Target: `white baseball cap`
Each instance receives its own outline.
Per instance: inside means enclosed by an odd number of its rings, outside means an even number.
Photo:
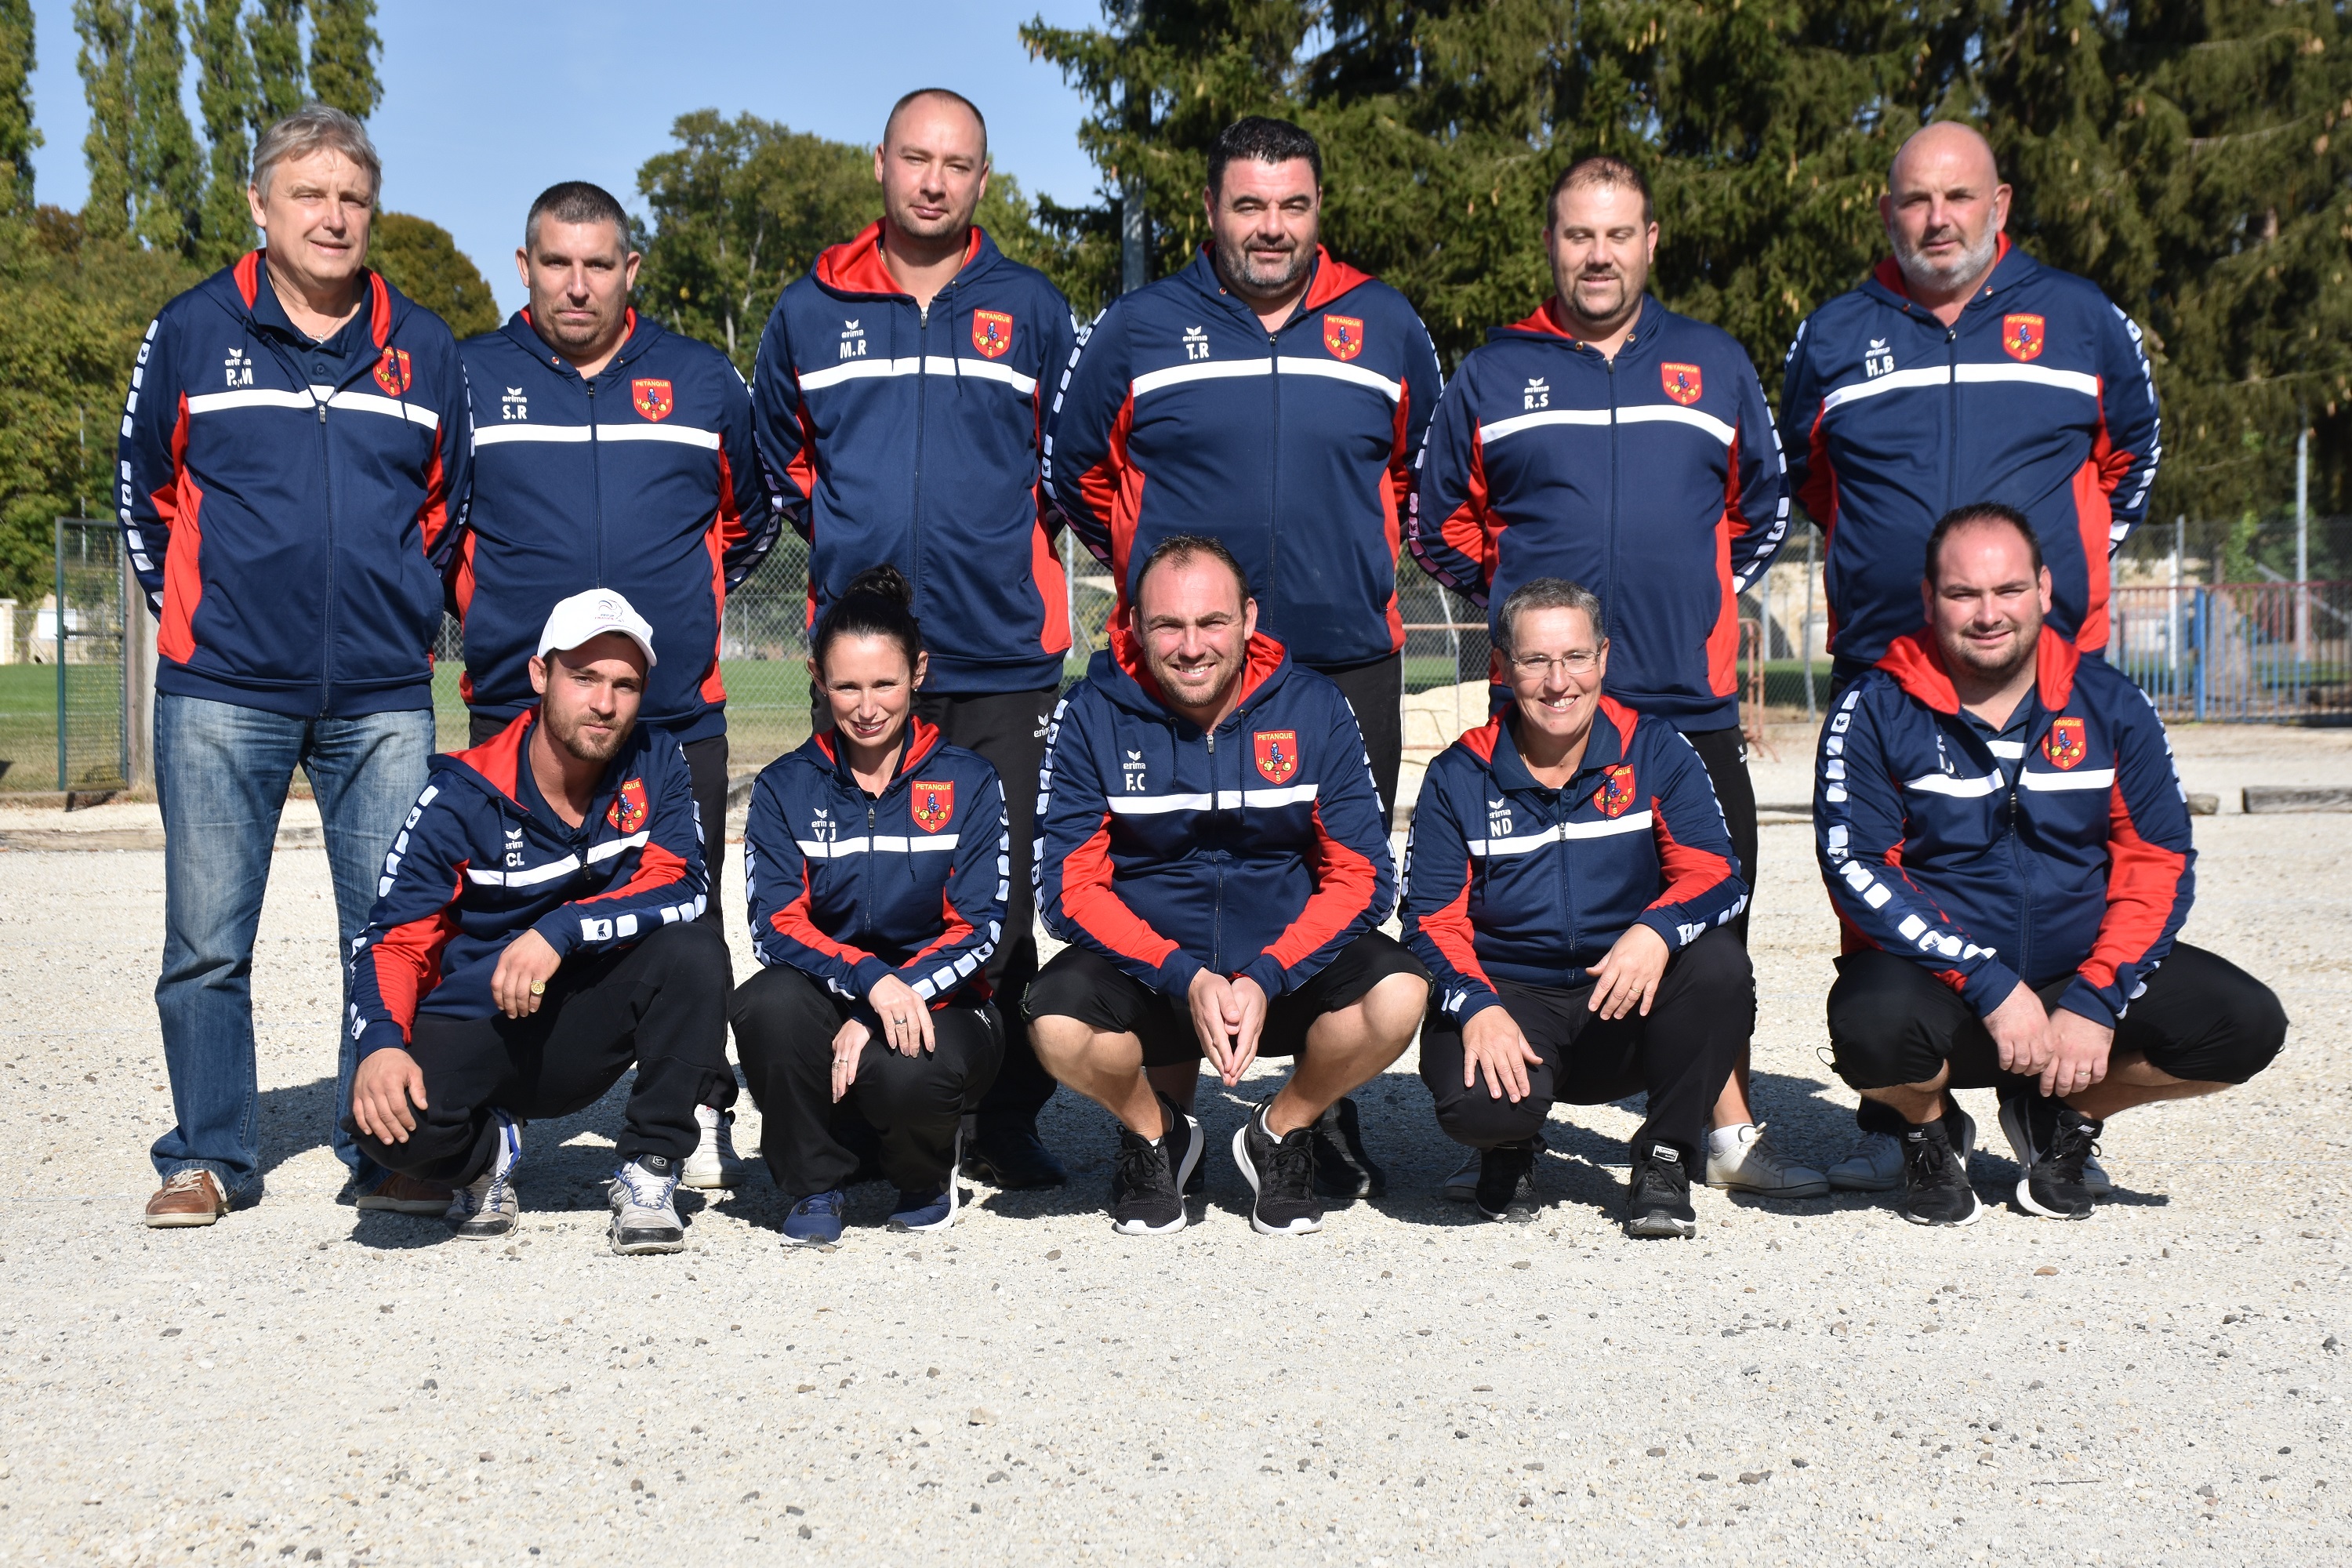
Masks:
[[[618,633],[635,642],[644,653],[649,668],[657,662],[652,640],[652,628],[622,595],[610,589],[592,589],[569,596],[554,605],[541,634],[537,652],[542,658],[551,651],[571,651],[605,633]]]

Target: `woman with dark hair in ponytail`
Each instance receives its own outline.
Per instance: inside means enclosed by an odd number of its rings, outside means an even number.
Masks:
[[[983,967],[1003,934],[1006,845],[1003,788],[992,768],[976,753],[943,743],[936,728],[911,715],[927,661],[906,578],[887,564],[861,574],[815,626],[810,665],[835,726],[765,768],[755,784],[746,831],[747,900],[761,972],[737,989],[730,1010],[746,1081],[764,1117],[763,1158],[792,1205],[782,1229],[792,1244],[831,1247],[844,1229],[845,1190],[860,1161],[838,1135],[844,1116],[861,1117],[877,1133],[883,1173],[900,1191],[888,1224],[906,1231],[944,1230],[954,1221],[961,1121],[991,1083],[1002,1056],[1001,1024],[989,999]]]

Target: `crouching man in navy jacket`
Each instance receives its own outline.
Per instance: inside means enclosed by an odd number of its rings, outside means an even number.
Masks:
[[[2158,716],[2128,679],[2046,626],[2053,586],[2031,523],[2012,508],[1985,502],[1949,512],[1935,525],[1927,546],[1927,627],[1902,637],[1843,694],[1822,732],[1814,808],[1818,854],[1846,937],[1827,1009],[1836,1069],[1848,1084],[1905,1119],[1905,1216],[1919,1224],[1967,1225],[1982,1212],[1967,1173],[1976,1130],[1949,1090],[1990,1087],[2000,1091],[2000,1122],[2021,1167],[2016,1201],[2029,1214],[2085,1219],[2097,1194],[2085,1169],[2107,1117],[2144,1103],[2213,1093],[2261,1072],[2281,1048],[2287,1022],[2273,993],[2229,962],[2176,940],[2192,902],[2194,852],[2184,799]]]
[[[1447,1134],[1483,1152],[1475,1198],[1489,1219],[1526,1218],[1537,1137],[1555,1100],[1594,1105],[1647,1091],[1647,1119],[1633,1141],[1626,1227],[1635,1237],[1689,1237],[1696,1232],[1689,1192],[1715,1100],[1751,1035],[1756,1005],[1746,947],[1728,928],[1748,905],[1724,816],[1698,753],[1667,720],[1639,714],[1602,694],[1610,649],[1598,595],[1560,578],[1539,577],[1512,591],[1496,617],[1513,704],[1439,756],[1425,774],[1408,853],[1403,923],[1407,944],[1433,970],[1437,992],[1423,1032],[1421,1069]]]
[[[1297,1068],[1275,1096],[1254,1109],[1232,1142],[1235,1161],[1255,1192],[1253,1227],[1267,1235],[1319,1230],[1311,1133],[1321,1112],[1394,1062],[1411,1040],[1429,988],[1421,964],[1376,928],[1392,907],[1394,879],[1380,805],[1356,720],[1339,689],[1255,629],[1258,609],[1242,569],[1218,541],[1180,533],[1157,543],[1137,571],[1134,607],[1055,716],[1039,803],[1039,906],[1049,932],[1069,943],[1032,983],[1024,1007],[1038,1058],[1058,1080],[1108,1108],[1122,1123],[1112,1206],[1114,1227],[1129,1235],[1176,1232],[1188,1222],[1182,1194],[1202,1154],[1202,1134],[1188,1110],[1203,1057],[1231,1087],[1260,1055],[1295,1057]]]
[[[735,1084],[724,1050],[729,962],[722,935],[701,921],[708,883],[687,762],[668,732],[635,723],[654,656],[651,629],[618,593],[591,589],[554,606],[530,668],[541,701],[482,746],[436,761],[430,781],[387,855],[377,903],[352,953],[350,1028],[360,1053],[351,1122],[362,1150],[387,1168],[457,1188],[447,1213],[461,1236],[495,1238],[512,1231],[519,1210],[513,1182],[525,1121],[571,1115],[599,1100],[633,1064],[637,1069],[612,1185],[611,1246],[618,1253],[680,1251],[685,1237],[673,1203],[680,1164],[698,1145],[697,1105],[731,1102]]]

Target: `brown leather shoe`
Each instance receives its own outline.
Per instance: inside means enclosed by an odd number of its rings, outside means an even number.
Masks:
[[[228,1209],[228,1202],[216,1177],[208,1170],[193,1166],[175,1173],[148,1202],[144,1211],[144,1223],[152,1228],[211,1226]]]
[[[356,1208],[439,1217],[445,1215],[455,1194],[452,1187],[394,1172],[389,1174],[372,1190],[354,1198]]]

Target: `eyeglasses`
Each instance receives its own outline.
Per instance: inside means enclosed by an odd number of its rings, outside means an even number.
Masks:
[[[1578,649],[1560,656],[1531,655],[1515,657],[1510,662],[1517,676],[1530,679],[1545,678],[1556,668],[1574,676],[1588,675],[1596,668],[1600,657],[1597,650]]]

